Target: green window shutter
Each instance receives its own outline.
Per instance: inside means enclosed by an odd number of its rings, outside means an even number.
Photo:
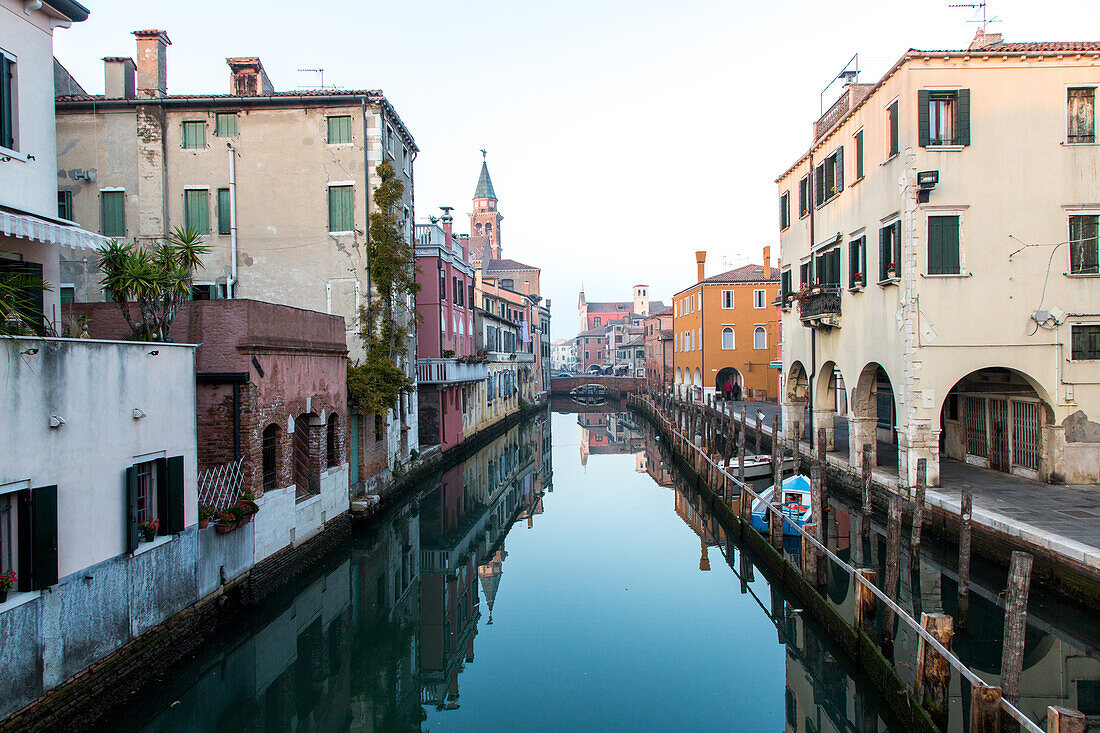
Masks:
[[[185,197],[185,227],[192,229],[202,234],[208,234],[210,228],[208,205],[208,192],[204,189],[189,189],[184,191]]]
[[[139,545],[138,506],[138,478],[136,466],[131,466],[126,469],[124,487],[126,502],[125,506],[126,510],[124,530],[127,552],[133,552]]]
[[[896,155],[899,151],[899,134],[898,119],[899,107],[896,100],[888,107],[890,143],[890,156]]]
[[[173,534],[184,531],[185,525],[184,460],[182,455],[166,458],[166,482],[158,485],[158,493],[165,497],[164,508],[161,512],[161,534]]]
[[[930,143],[930,94],[928,90],[918,90],[918,145],[921,147],[928,147]]]
[[[237,113],[217,113],[215,120],[215,136],[220,137],[233,137],[237,135]]]
[[[891,259],[889,236],[889,227],[880,228],[880,280],[885,280],[887,276],[888,265]]]
[[[156,485],[157,489],[156,494],[156,517],[159,521],[158,535],[167,535],[167,518],[169,510],[168,506],[169,498],[167,489],[168,477],[167,459],[163,458],[158,458],[155,462]]]
[[[959,245],[959,217],[955,216],[943,217],[942,232],[942,260],[945,274],[957,274],[961,273]]]
[[[206,147],[205,136],[205,131],[206,125],[204,122],[193,121],[182,123],[183,143],[183,148],[188,149],[202,149]]]
[[[353,216],[352,186],[329,186],[329,232],[336,232],[352,231],[354,225]]]
[[[103,191],[100,198],[101,208],[101,233],[108,237],[125,237],[125,195],[123,191]]]
[[[927,266],[929,274],[943,274],[943,221],[944,217],[928,217],[928,247],[927,256],[928,262]]]
[[[901,242],[901,221],[899,220],[892,225],[893,251],[893,255],[896,266],[896,275],[900,276],[902,271]]]
[[[14,106],[12,76],[13,63],[6,57],[0,54],[0,146],[13,149],[14,145],[13,133],[14,129]]]
[[[839,192],[843,191],[844,187],[844,148],[842,145],[835,154],[835,181],[836,191]]]
[[[223,235],[231,234],[230,192],[228,188],[222,188],[217,190],[217,204],[218,234]]]
[[[965,146],[970,145],[970,89],[958,89],[957,104],[958,106],[956,118],[956,140],[958,144]]]
[[[855,136],[856,154],[856,178],[861,180],[864,176],[864,134],[861,129]]]
[[[33,589],[44,589],[58,583],[58,539],[57,516],[57,485],[32,488],[30,495],[32,522],[31,530],[32,542]]]
[[[31,494],[29,490],[25,490],[17,492],[18,542],[17,591],[27,591],[34,590],[33,577],[34,573],[33,560],[33,524],[31,502]]]
[[[351,129],[351,116],[331,116],[327,118],[327,142],[331,144],[338,143],[348,143],[352,142]]]
[[[840,261],[841,255],[841,249],[838,247],[831,251],[830,262],[831,275],[830,280],[831,284],[839,285],[841,281],[840,273],[841,269],[841,265]]]

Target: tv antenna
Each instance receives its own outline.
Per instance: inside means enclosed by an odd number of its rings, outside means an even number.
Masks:
[[[824,110],[823,103],[824,95],[832,86],[837,81],[843,79],[846,84],[854,84],[858,82],[859,66],[858,53],[855,53],[843,68],[826,86],[819,95],[819,114],[823,114]]]
[[[968,21],[968,22],[980,24],[981,33],[984,35],[989,24],[1001,22],[999,18],[995,16],[991,18],[987,16],[987,2],[984,0],[979,0],[979,2],[973,3],[950,3],[947,7],[954,8],[967,8],[978,9],[981,14],[981,18]]]
[[[304,89],[309,88],[313,88],[324,89],[325,87],[323,79],[324,72],[324,68],[300,68],[296,71],[304,73],[313,73],[319,75],[319,86],[314,87],[309,85],[304,85],[300,87]]]

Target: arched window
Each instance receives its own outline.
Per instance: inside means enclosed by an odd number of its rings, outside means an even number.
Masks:
[[[766,328],[759,326],[754,329],[754,349],[767,349],[767,339]]]
[[[309,423],[310,415],[302,414],[295,419],[295,425],[293,445],[293,469],[296,488],[296,495],[298,499],[304,498],[319,492],[319,485],[315,488],[312,484],[315,473],[313,469],[314,463],[311,456],[309,434]],[[319,475],[316,480],[319,483]]]
[[[337,415],[333,412],[328,418],[326,431],[327,465],[330,467],[334,467],[340,464]]]
[[[262,436],[262,486],[264,492],[277,489],[277,460],[278,438],[279,429],[277,425],[271,424],[264,429]]]
[[[722,350],[731,350],[735,349],[735,338],[734,329],[730,327],[724,327],[722,330]]]

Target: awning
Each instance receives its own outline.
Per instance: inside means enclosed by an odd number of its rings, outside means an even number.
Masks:
[[[106,246],[109,238],[79,228],[61,225],[33,216],[0,211],[0,234],[12,237],[28,239],[58,245],[97,250]]]

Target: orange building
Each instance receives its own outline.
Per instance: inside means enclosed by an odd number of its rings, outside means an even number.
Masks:
[[[674,370],[673,382],[682,392],[698,399],[721,392],[727,383],[740,386],[742,399],[777,400],[777,386],[768,365],[776,358],[777,332],[775,301],[779,287],[779,272],[771,267],[769,246],[763,250],[764,265],[748,265],[705,278],[705,251],[696,252],[698,282],[676,294],[673,299]]]

